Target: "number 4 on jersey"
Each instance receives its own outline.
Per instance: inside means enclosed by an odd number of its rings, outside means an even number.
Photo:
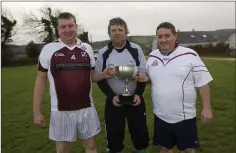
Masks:
[[[75,60],[76,59],[74,54],[73,56],[72,54],[71,59]]]

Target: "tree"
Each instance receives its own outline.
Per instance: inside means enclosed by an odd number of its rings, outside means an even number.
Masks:
[[[40,13],[41,17],[38,17],[34,14],[33,13],[27,14],[24,15],[24,26],[26,29],[26,33],[32,35],[32,34],[36,35],[38,40],[45,43],[49,43],[54,41],[58,39],[59,37],[57,29],[57,17],[62,11],[62,9],[55,9],[53,10],[50,6],[46,6],[40,9]],[[89,42],[88,36],[88,32],[84,32],[83,26],[79,24],[78,29],[78,33],[80,33],[81,34],[77,37],[82,39],[81,40],[85,42]]]
[[[26,51],[27,57],[34,59],[37,59],[40,53],[40,47],[37,43],[36,45],[32,40],[31,43],[30,41],[26,47]]]
[[[1,15],[1,21],[2,19],[1,28],[1,45],[3,45],[9,42],[13,42],[12,41],[11,37],[13,36],[13,29],[17,22],[16,20],[11,21],[13,20],[11,20],[7,17],[3,15]]]
[[[7,50],[7,44],[13,41],[12,38],[16,33],[16,31],[14,31],[14,27],[16,26],[17,22],[18,21],[14,20],[10,12],[8,12],[5,10],[4,10],[1,16],[1,45],[2,55],[1,59],[2,61],[2,65],[5,65],[11,60],[12,54],[8,48]]]
[[[24,25],[26,32],[26,34],[32,35],[36,35],[37,39],[42,42],[47,43],[53,42],[54,41],[58,39],[57,24],[57,17],[61,11],[62,10],[58,9],[52,10],[51,7],[49,7],[45,6],[39,10],[41,17],[39,17],[31,12],[32,13],[26,14],[25,14],[23,19],[24,21]]]
[[[203,52],[204,48],[203,46],[199,44],[200,45],[195,45],[191,47],[193,50],[194,50],[200,55],[204,54],[204,50]]]
[[[215,48],[213,44],[211,42],[209,45],[208,43],[205,47],[206,49],[205,50],[205,54],[209,56],[210,55],[214,55],[215,54],[214,49]]]
[[[216,51],[216,54],[220,56],[228,56],[229,54],[229,44],[225,44],[224,42],[218,42],[215,47]]]
[[[90,44],[89,37],[88,36],[88,32],[83,32],[82,34],[78,35],[78,38],[82,41]]]

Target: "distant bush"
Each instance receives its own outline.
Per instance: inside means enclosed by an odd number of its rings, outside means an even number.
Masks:
[[[12,51],[11,47],[5,46],[7,47],[1,48],[5,50],[3,51],[2,52],[3,56],[2,57],[2,63],[5,63],[1,65],[3,66],[1,67],[5,67],[20,66],[33,65],[37,64],[39,53],[40,55],[40,46],[39,44],[35,44],[32,40],[31,43],[30,41],[26,47],[25,46],[26,55],[24,54],[16,54],[16,52],[12,52],[11,49]]]
[[[1,47],[1,62],[2,66],[6,66],[7,65],[11,62],[13,55],[13,54],[11,50],[8,45],[3,44]]]
[[[201,45],[189,46],[189,48],[191,48],[197,52],[200,56],[208,56],[225,57],[232,57],[232,53],[230,51],[229,44],[223,43],[224,42],[220,42],[218,43],[214,46],[213,44]]]
[[[12,67],[23,66],[36,65],[37,64],[37,60],[35,59],[24,57],[26,58],[21,58],[13,60],[9,63],[6,65],[1,66],[3,67]]]
[[[236,58],[236,49],[234,48],[235,49],[230,49],[229,53],[230,57],[232,57]]]
[[[26,47],[26,53],[28,58],[37,59],[40,53],[40,45],[39,44],[35,44],[32,40],[31,43],[30,41]]]

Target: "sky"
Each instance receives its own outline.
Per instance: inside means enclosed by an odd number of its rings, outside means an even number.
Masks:
[[[84,29],[90,33],[93,42],[110,39],[107,30],[109,20],[115,17],[122,17],[126,22],[131,36],[138,35],[155,35],[155,28],[162,22],[167,21],[173,23],[178,30],[183,31],[191,31],[193,28],[196,31],[202,31],[222,29],[235,29],[235,2],[2,2],[2,8],[8,10],[17,21],[18,34],[14,38],[15,44],[26,44],[31,40],[37,41],[35,36],[26,35],[23,31],[22,22],[23,24],[22,18],[24,13],[32,12],[37,15],[40,15],[39,9],[45,6],[50,6],[55,9],[58,8],[72,13],[77,16],[78,23],[83,25]]]

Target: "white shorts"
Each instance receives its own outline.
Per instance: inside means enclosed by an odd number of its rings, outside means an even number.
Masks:
[[[93,106],[79,110],[73,111],[52,111],[51,114],[49,132],[49,138],[55,141],[64,141],[71,142],[76,141],[77,138],[86,139],[90,138],[99,133],[101,129],[100,127],[100,123],[98,115],[96,110],[94,106]]]

